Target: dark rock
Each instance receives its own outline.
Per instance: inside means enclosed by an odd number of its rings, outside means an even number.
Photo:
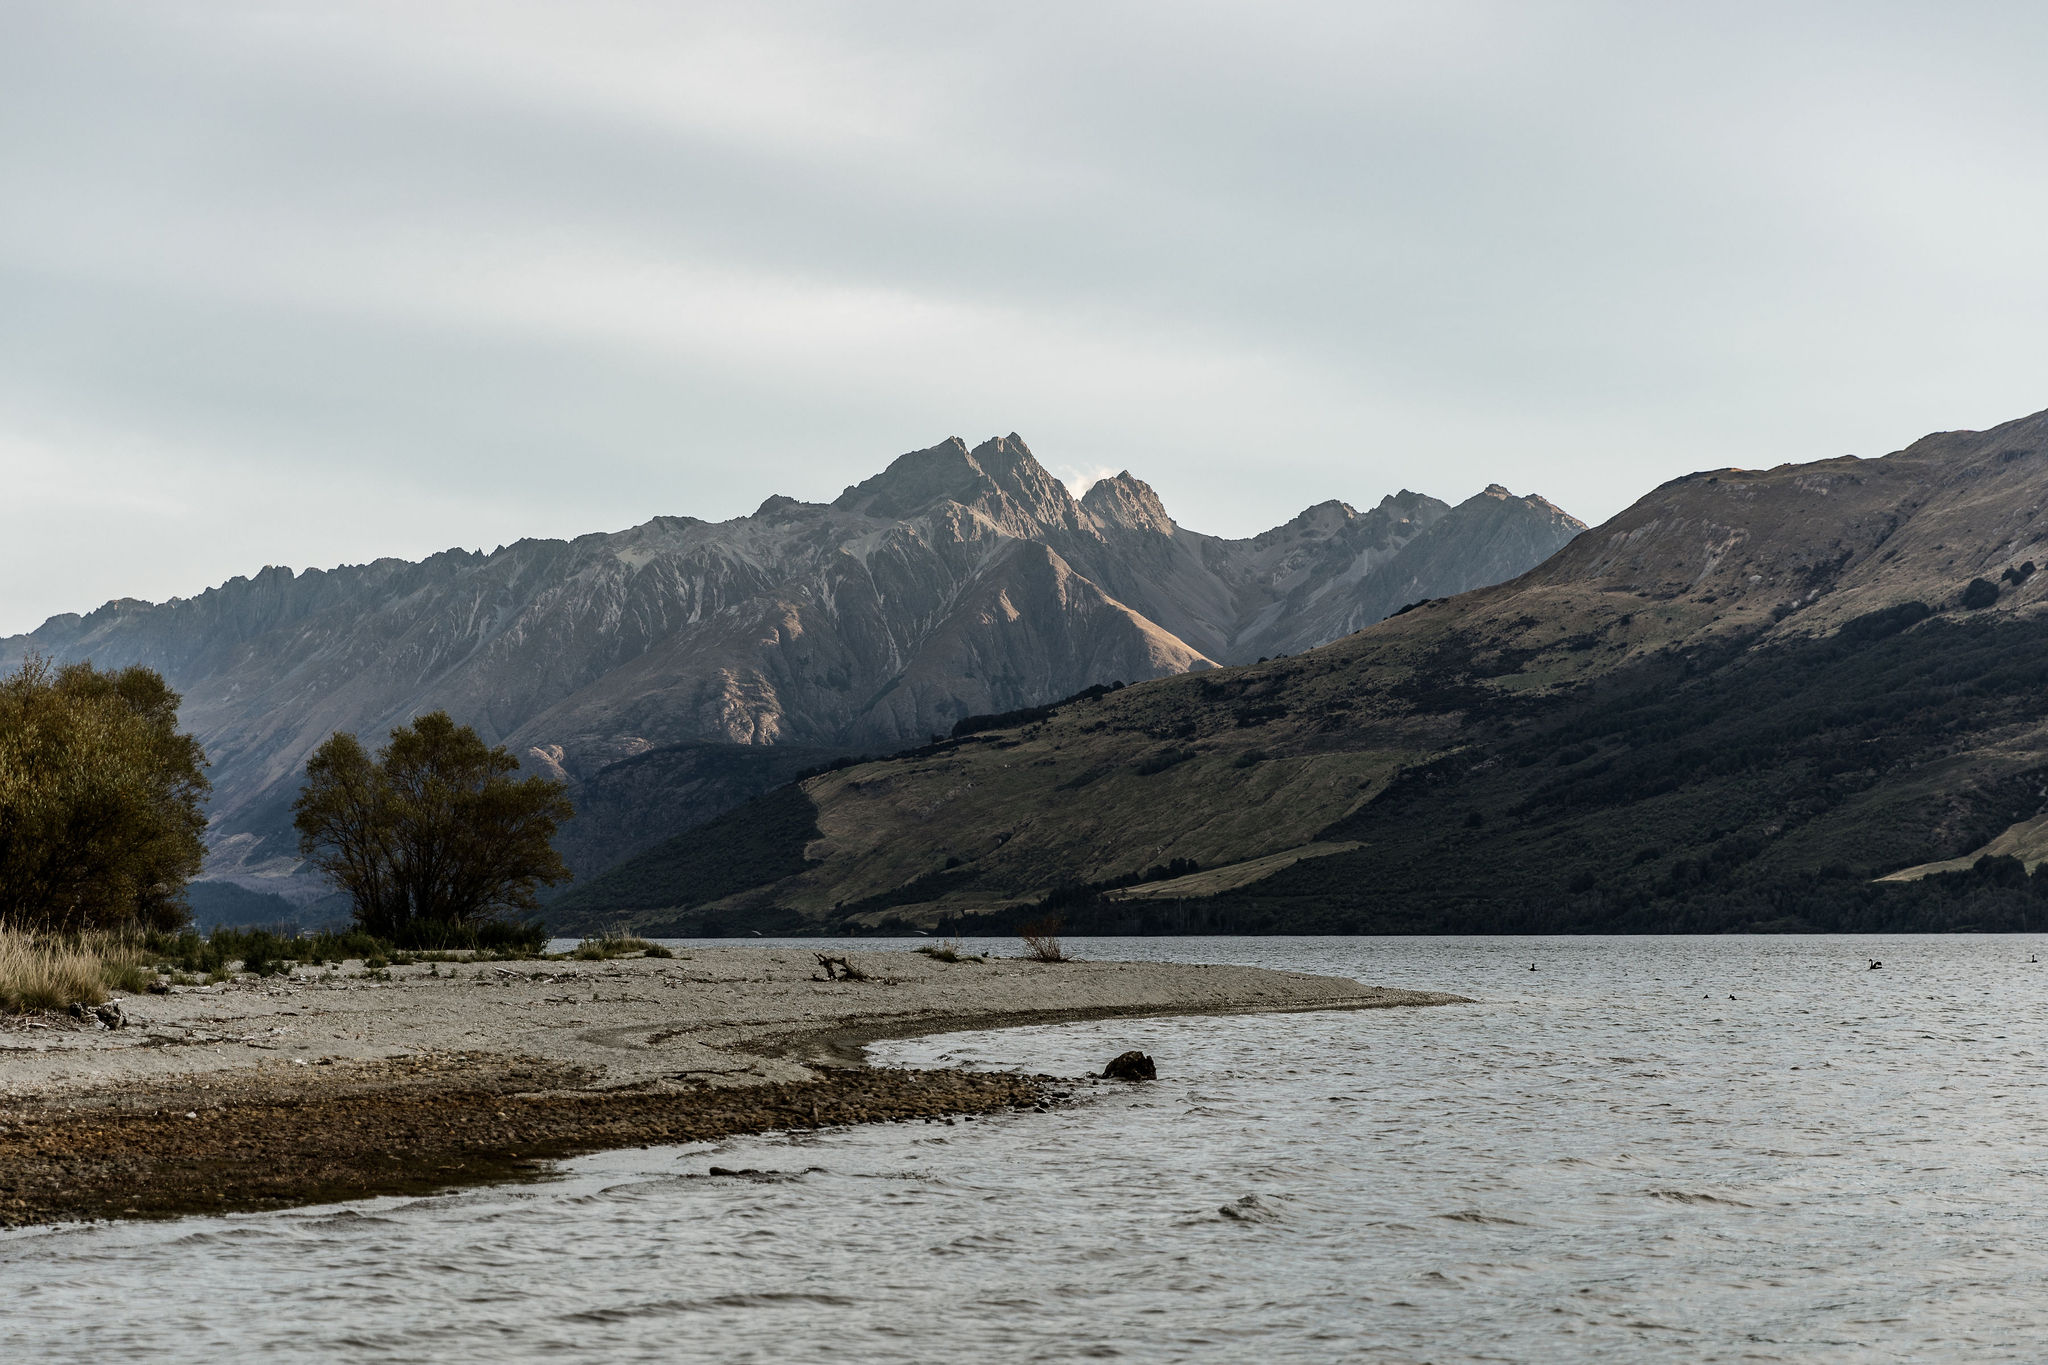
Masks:
[[[1136,1082],[1156,1079],[1156,1069],[1153,1060],[1141,1051],[1131,1050],[1120,1055],[1107,1064],[1102,1074],[1103,1078]]]
[[[92,1012],[101,1024],[110,1029],[118,1029],[126,1026],[127,1020],[119,1002],[111,1001],[94,1008]]]
[[[166,995],[170,993],[171,987],[168,981],[160,977],[151,981],[146,988],[149,993],[159,995]]]
[[[1234,1202],[1219,1207],[1218,1213],[1226,1219],[1245,1222],[1267,1222],[1276,1221],[1278,1212],[1263,1203],[1256,1194],[1244,1196]]]

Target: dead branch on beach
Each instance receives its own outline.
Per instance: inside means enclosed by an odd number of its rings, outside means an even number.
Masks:
[[[822,953],[815,953],[815,958],[825,974],[821,976],[814,974],[811,979],[818,981],[844,980],[859,981],[869,981],[875,979],[852,964],[846,957],[836,957]]]

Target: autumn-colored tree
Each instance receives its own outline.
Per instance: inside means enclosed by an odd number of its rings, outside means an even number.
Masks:
[[[103,672],[84,662],[57,669],[41,656],[32,656],[14,673],[0,679],[0,925],[68,933],[87,929],[176,928],[188,918],[184,885],[198,871],[204,852],[202,803],[209,789],[203,752],[194,738],[177,730],[178,696],[154,670],[138,667]]]
[[[562,783],[537,777],[514,779],[519,764],[505,748],[487,746],[475,731],[437,710],[395,730],[374,759],[352,733],[336,732],[308,761],[306,785],[293,806],[301,852],[351,898],[357,923],[373,933],[406,941],[424,925],[464,926],[537,907],[536,887],[565,881],[570,873],[551,844],[558,824],[574,815]]]

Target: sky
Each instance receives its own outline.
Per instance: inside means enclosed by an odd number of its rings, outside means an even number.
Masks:
[[[1693,469],[1887,453],[1932,430],[1982,427],[2048,407],[2048,82],[2048,7],[2026,4],[1263,3],[725,4],[0,0],[0,635],[125,595],[161,601],[276,563],[303,568],[627,527],[659,514],[732,518],[774,493],[825,501],[908,449],[1017,431],[1075,489],[1125,467],[1152,483],[1183,526],[1246,536],[1333,496],[1362,506],[1404,486],[1456,501],[1498,481],[1597,523],[1662,481]]]

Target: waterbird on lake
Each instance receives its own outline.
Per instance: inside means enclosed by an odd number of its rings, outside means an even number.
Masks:
[[[1874,970],[1881,969],[1883,965],[1881,961],[1874,959],[1870,959],[1868,970]]]

